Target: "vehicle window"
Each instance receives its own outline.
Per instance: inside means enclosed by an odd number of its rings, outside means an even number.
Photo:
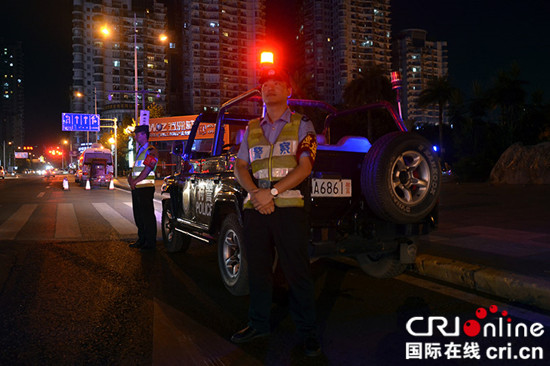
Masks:
[[[206,139],[202,140],[195,140],[192,147],[192,151],[197,152],[205,153],[209,153],[211,150],[213,142],[213,139]]]

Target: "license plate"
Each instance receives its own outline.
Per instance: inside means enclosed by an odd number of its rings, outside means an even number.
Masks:
[[[312,184],[311,197],[352,197],[352,184],[351,179],[322,179],[312,178]]]

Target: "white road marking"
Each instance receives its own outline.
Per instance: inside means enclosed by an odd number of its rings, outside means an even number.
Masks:
[[[161,219],[162,213],[161,211],[155,210],[155,215],[157,223],[161,223]],[[133,208],[131,200],[130,202],[122,202],[126,205]]]
[[[70,238],[80,238],[81,234],[80,229],[76,215],[73,204],[69,203],[61,203],[57,205],[56,227],[55,232],[55,239]]]
[[[37,198],[40,198],[44,196],[45,192],[40,192],[37,196]]]
[[[136,226],[125,218],[112,208],[106,203],[91,203],[95,208],[115,229],[120,235],[136,234],[137,230]]]
[[[27,222],[37,206],[36,204],[23,204],[13,215],[0,226],[0,239],[4,239],[11,240],[15,239],[17,234]]]

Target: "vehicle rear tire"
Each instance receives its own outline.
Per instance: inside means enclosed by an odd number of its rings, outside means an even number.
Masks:
[[[407,268],[407,264],[400,263],[400,259],[393,253],[387,254],[375,254],[377,255],[362,254],[356,257],[361,269],[367,274],[372,277],[380,279],[396,277],[404,272]]]
[[[170,199],[166,199],[162,201],[162,216],[161,220],[162,234],[165,250],[170,253],[183,252],[187,251],[189,247],[191,239],[190,237],[176,230],[175,229],[175,218],[172,212]]]
[[[218,240],[218,263],[223,282],[228,291],[235,296],[241,296],[248,295],[249,292],[247,263],[243,248],[243,230],[235,213],[231,213],[225,217],[223,222]]]
[[[414,223],[420,221],[430,213],[437,203],[441,186],[441,170],[438,157],[433,153],[432,146],[426,139],[412,132],[392,132],[378,139],[367,153],[364,160],[361,173],[361,186],[362,192],[370,208],[376,215],[385,220],[401,224]]]

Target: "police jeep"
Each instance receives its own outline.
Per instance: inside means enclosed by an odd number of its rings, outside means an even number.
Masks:
[[[429,142],[419,135],[408,131],[390,102],[382,102],[340,112],[330,105],[318,101],[289,99],[291,109],[312,108],[317,111],[304,114],[322,115],[322,131],[317,134],[318,146],[313,172],[301,186],[309,218],[311,258],[328,257],[347,257],[355,259],[364,272],[376,278],[389,278],[401,274],[409,264],[415,261],[417,246],[415,239],[420,235],[429,233],[437,224],[441,174],[440,164]],[[253,89],[225,103],[216,114],[203,113],[197,117],[186,141],[173,144],[172,152],[179,160],[177,171],[166,178],[162,190],[162,233],[166,252],[187,251],[192,239],[208,244],[217,244],[218,263],[224,285],[234,295],[248,294],[247,259],[242,249],[243,237],[243,201],[247,193],[237,182],[233,173],[238,145],[249,120],[258,117],[228,112],[245,101],[261,102],[259,90]],[[344,122],[362,117],[370,124],[369,118],[382,113],[383,128],[368,128],[369,138],[357,135],[357,127],[348,130]]]

